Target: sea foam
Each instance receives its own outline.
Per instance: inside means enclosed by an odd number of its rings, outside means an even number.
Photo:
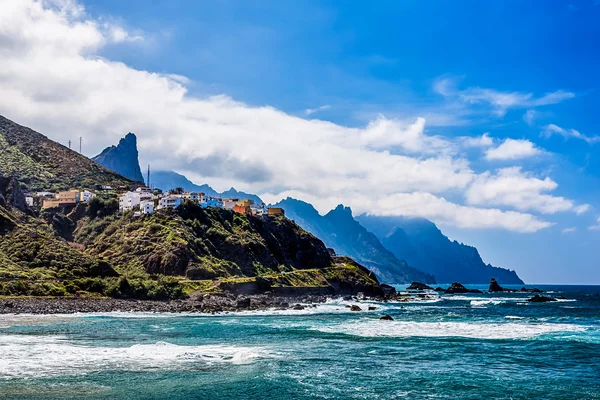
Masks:
[[[246,347],[218,345],[184,346],[163,342],[148,344],[137,344],[127,347],[97,347],[77,345],[67,341],[61,336],[3,335],[0,347],[0,378],[37,377],[84,374],[94,371],[115,369],[137,371],[163,369],[201,368],[216,364],[244,364],[251,363],[259,359],[274,356],[263,347]]]
[[[489,339],[525,339],[547,334],[565,332],[582,332],[587,329],[581,326],[569,324],[556,324],[546,323],[538,324],[512,323],[478,323],[456,322],[423,322],[401,321],[384,321],[363,319],[355,322],[349,322],[336,325],[314,327],[310,329],[328,333],[339,333],[363,337],[455,337]]]

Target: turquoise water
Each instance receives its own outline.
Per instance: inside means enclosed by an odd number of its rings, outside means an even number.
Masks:
[[[527,294],[483,294],[443,296],[439,299],[425,302],[375,304],[376,311],[352,313],[345,306],[348,302],[336,301],[302,311],[241,313],[213,316],[195,315],[141,314],[64,315],[46,316],[0,315],[0,399],[247,399],[260,398],[307,399],[394,399],[399,398],[422,399],[600,399],[600,287],[548,286],[544,288],[568,299],[553,303],[526,304]],[[378,321],[382,314],[391,314],[396,321]]]

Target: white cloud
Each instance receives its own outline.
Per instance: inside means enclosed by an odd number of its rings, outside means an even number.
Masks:
[[[112,42],[116,43],[129,42],[138,42],[144,40],[143,36],[139,35],[132,35],[123,28],[119,26],[111,25],[106,25],[105,28],[108,32],[108,36]]]
[[[493,145],[494,141],[492,137],[490,137],[488,131],[480,136],[472,137],[463,137],[463,145],[468,148],[471,147],[489,147]]]
[[[531,109],[529,110],[527,110],[525,114],[523,116],[523,120],[530,126],[532,126],[534,124],[537,114],[537,113],[535,110]]]
[[[496,147],[487,150],[484,157],[489,160],[513,160],[531,157],[542,154],[542,150],[536,147],[533,143],[528,140],[522,139],[518,140],[506,138],[503,143]]]
[[[551,214],[564,211],[573,211],[578,214],[588,209],[588,204],[576,207],[572,201],[560,196],[554,196],[545,194],[556,189],[559,185],[549,178],[539,179],[524,172],[518,167],[500,169],[494,174],[487,172],[478,176],[466,192],[466,200],[468,204],[477,205],[509,206],[521,211],[535,211],[546,214]]]
[[[577,228],[575,227],[568,227],[570,228],[566,228],[562,229],[561,233],[564,234],[572,233],[577,231]]]
[[[574,208],[575,213],[578,215],[580,215],[585,213],[590,210],[590,205],[588,204],[583,204]]]
[[[562,136],[566,139],[573,138],[582,140],[590,144],[600,142],[600,136],[589,136],[585,135],[574,129],[565,129],[554,124],[550,124],[545,126],[544,130],[542,132],[542,136],[548,138],[552,136],[557,134]]]
[[[420,216],[466,228],[498,228],[522,232],[532,232],[552,225],[530,214],[454,204],[442,196],[464,192],[477,177],[468,160],[456,155],[454,142],[443,137],[427,135],[425,118],[415,118],[409,123],[380,116],[364,127],[347,127],[321,120],[300,118],[270,107],[256,107],[235,101],[226,95],[202,98],[189,95],[184,77],[137,70],[121,63],[98,57],[98,50],[108,43],[127,41],[128,35],[107,31],[100,22],[89,19],[80,5],[72,1],[37,2],[32,0],[3,0],[0,4],[0,113],[40,131],[63,143],[83,135],[85,154],[94,155],[129,131],[137,132],[142,165],[150,163],[154,170],[171,169],[187,175],[191,180],[210,183],[220,190],[235,185],[240,190],[256,192],[274,201],[289,194],[313,202],[323,212],[341,201],[357,210],[383,214]],[[486,147],[491,139],[484,134],[479,140]]]
[[[506,92],[488,88],[472,87],[462,90],[458,89],[455,79],[449,78],[442,78],[435,81],[433,88],[435,91],[445,97],[456,98],[468,104],[481,104],[491,106],[495,114],[499,116],[504,116],[509,109],[518,108],[527,108],[555,104],[575,97],[575,93],[560,90],[553,92],[547,93],[537,98],[533,93],[514,92]]]
[[[317,112],[326,110],[331,109],[331,105],[324,105],[319,107],[311,109],[310,108],[305,110],[305,115],[308,115],[306,116],[313,114]]]

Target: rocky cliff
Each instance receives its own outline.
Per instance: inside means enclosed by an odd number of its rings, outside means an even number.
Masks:
[[[145,182],[139,164],[137,144],[137,139],[134,133],[128,133],[125,137],[120,140],[117,146],[111,146],[106,148],[98,155],[92,158],[93,161],[134,181],[141,182]]]

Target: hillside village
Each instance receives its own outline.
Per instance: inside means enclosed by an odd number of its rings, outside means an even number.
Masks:
[[[237,213],[256,216],[270,215],[277,216],[284,216],[284,209],[277,207],[269,207],[263,203],[255,205],[254,200],[231,198],[212,197],[200,192],[185,192],[180,188],[164,193],[159,189],[154,189],[144,186],[140,186],[132,190],[121,186],[115,190],[109,186],[97,186],[95,191],[74,189],[67,191],[56,192],[44,191],[26,194],[26,202],[29,207],[38,207],[42,209],[51,209],[61,207],[75,206],[79,203],[85,203],[100,195],[104,198],[118,198],[119,210],[122,213],[133,211],[135,216],[148,215],[153,214],[156,210],[177,208],[182,205],[184,201],[191,201],[204,208],[212,207],[231,210]]]

